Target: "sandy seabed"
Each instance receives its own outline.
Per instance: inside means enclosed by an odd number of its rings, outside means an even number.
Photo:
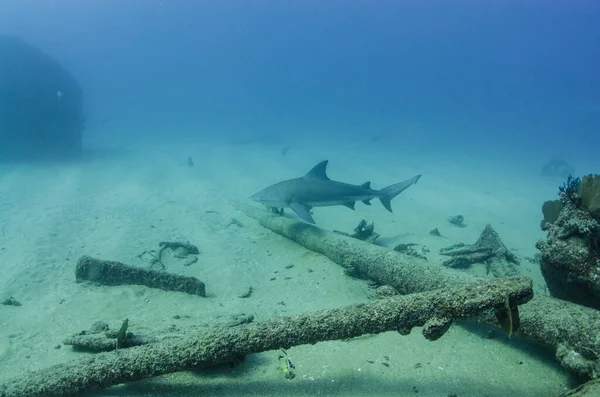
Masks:
[[[182,330],[205,326],[237,314],[253,314],[256,321],[369,301],[373,294],[364,281],[348,277],[338,265],[262,228],[232,205],[274,182],[302,175],[321,160],[329,159],[329,178],[355,184],[371,181],[376,189],[423,173],[420,181],[392,201],[393,215],[374,200],[372,207],[357,203],[355,212],[343,207],[315,208],[314,217],[319,227],[350,232],[363,219],[376,224],[380,244],[391,248],[400,243],[417,243],[428,247],[428,261],[442,264],[439,249],[459,242],[474,243],[487,223],[492,225],[504,241],[522,260],[520,271],[534,279],[536,293],[546,293],[538,265],[525,259],[536,255],[535,242],[545,236],[539,228],[542,201],[554,198],[560,181],[539,177],[539,167],[524,162],[505,163],[491,156],[453,158],[450,154],[392,150],[385,142],[371,143],[372,147],[350,142],[343,147],[285,146],[252,142],[245,144],[192,144],[177,146],[152,146],[95,151],[79,164],[0,165],[0,300],[13,295],[23,306],[0,306],[0,382],[28,371],[75,359],[91,353],[74,352],[68,345],[58,348],[64,337],[88,328],[99,319],[116,329],[126,317],[132,332],[168,329]],[[288,352],[296,367],[294,380],[285,379],[279,368],[277,351],[253,355],[234,367],[226,365],[199,372],[177,373],[108,389],[93,395],[104,396],[425,396],[553,396],[571,387],[569,376],[555,361],[550,351],[517,338],[510,339],[498,332],[468,324],[459,324],[437,342],[428,342],[417,329],[407,336],[391,333],[292,348]],[[79,256],[88,255],[138,266],[149,266],[138,255],[166,240],[187,241],[200,247],[199,261],[189,267],[172,257],[166,260],[168,272],[197,277],[207,283],[207,298],[137,286],[109,287],[75,283],[75,265]],[[449,224],[448,216],[462,214],[468,227],[460,228]],[[484,275],[485,266],[475,266],[470,271]],[[428,232],[437,226],[443,237],[432,236]],[[254,292],[247,298],[239,298],[251,286]],[[192,156],[195,165],[188,168],[187,157]]]

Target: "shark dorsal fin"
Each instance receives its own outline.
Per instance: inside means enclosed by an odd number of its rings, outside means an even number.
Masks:
[[[371,185],[370,187],[371,182],[369,181],[361,185],[361,187],[367,189],[371,189]]]
[[[329,179],[326,173],[326,169],[328,162],[328,160],[324,160],[312,168],[305,176],[307,178],[313,178],[323,180],[329,180]]]

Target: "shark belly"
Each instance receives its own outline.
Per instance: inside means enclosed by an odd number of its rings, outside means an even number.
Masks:
[[[372,196],[367,197],[346,197],[333,199],[312,201],[301,202],[312,207],[321,207],[332,206],[343,205],[347,206],[349,203],[353,203],[357,201],[367,200],[372,198]]]

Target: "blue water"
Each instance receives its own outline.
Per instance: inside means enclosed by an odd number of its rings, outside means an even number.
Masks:
[[[465,211],[471,225],[486,224],[497,211],[499,228],[509,242],[526,241],[531,253],[538,238],[541,199],[552,199],[563,176],[544,180],[539,173],[544,163],[557,158],[575,166],[576,174],[600,173],[600,1],[505,1],[295,0],[290,1],[162,0],[0,0],[0,35],[15,36],[59,61],[78,81],[82,89],[86,124],[82,145],[89,150],[128,149],[138,144],[187,143],[196,151],[194,168],[187,168],[187,153],[161,153],[137,159],[101,176],[116,186],[114,195],[104,196],[83,187],[96,184],[98,176],[87,169],[73,171],[62,196],[52,202],[100,203],[97,217],[123,233],[123,238],[110,254],[135,244],[124,231],[129,227],[147,227],[135,210],[119,219],[119,206],[149,211],[163,223],[162,210],[171,204],[189,224],[172,223],[173,234],[197,233],[206,213],[217,215],[227,204],[196,208],[196,202],[235,193],[245,197],[255,192],[252,177],[265,167],[248,162],[271,155],[266,162],[287,178],[296,177],[323,159],[336,159],[331,174],[353,183],[396,177],[396,172],[375,164],[366,176],[355,170],[340,176],[360,158],[402,163],[402,154],[412,155],[397,182],[421,172],[424,180],[408,193],[420,188],[431,193],[398,211],[388,223],[376,229],[393,238],[427,233],[432,227],[425,216],[433,214],[446,226],[446,216]],[[35,197],[16,188],[0,192],[8,231],[0,242],[8,247],[21,225],[21,193],[34,203],[44,202],[44,183]],[[34,186],[43,179],[58,193],[62,186],[47,177],[53,170],[42,167],[39,175],[17,167],[5,186]],[[496,177],[497,166],[520,163],[531,167],[523,180],[543,181],[531,199],[525,193],[539,186],[520,181],[516,187],[510,177]],[[233,161],[219,175],[220,155],[229,152],[218,143],[249,145],[240,164]],[[37,216],[30,205],[31,217],[42,225],[59,225],[64,214]],[[39,241],[58,239],[61,233],[27,225]],[[65,211],[78,221],[93,222],[84,205]],[[47,260],[49,253],[35,251],[39,261],[63,269],[62,259]],[[516,391],[527,393],[526,373],[521,371]],[[345,153],[349,142],[357,144],[365,153]],[[64,256],[55,243],[44,247],[55,256]],[[462,171],[470,169],[475,182],[462,181]],[[318,218],[327,228],[333,225],[334,216]],[[17,357],[26,344],[12,348],[11,359]],[[220,175],[234,175],[237,179],[233,187]],[[453,187],[453,192],[439,190],[436,181]],[[277,182],[264,170],[264,184]],[[80,236],[93,235],[94,228],[81,229]],[[298,148],[318,148],[306,156]],[[523,219],[531,229],[513,226]],[[261,147],[274,143],[279,145],[270,152]],[[283,298],[263,298],[273,304]],[[450,231],[465,240],[459,229]],[[104,163],[90,166],[103,171]],[[79,198],[79,186],[88,193]],[[393,378],[388,390],[396,390]],[[468,162],[477,158],[479,167]]]
[[[136,140],[134,135],[123,136],[122,131],[144,131],[144,140],[162,140],[167,133],[212,140],[211,131],[220,130],[220,138],[242,139],[279,136],[305,141],[326,133],[331,138],[392,137],[419,147],[437,146],[481,151],[500,150],[510,153],[545,153],[571,161],[596,155],[600,139],[600,23],[600,3],[592,1],[453,1],[290,1],[50,1],[4,1],[0,6],[0,32],[16,35],[55,57],[77,77],[84,90],[88,121],[87,141],[114,133],[121,139]]]

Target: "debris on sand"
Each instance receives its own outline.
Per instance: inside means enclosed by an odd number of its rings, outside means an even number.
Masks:
[[[442,263],[444,266],[452,268],[466,268],[475,263],[485,263],[488,274],[492,274],[495,277],[502,277],[511,276],[519,274],[517,267],[520,263],[516,255],[513,253],[504,245],[496,231],[488,223],[475,244],[469,245],[462,243],[456,244],[440,250],[441,255],[451,256],[452,258]]]
[[[464,216],[462,215],[455,215],[457,216],[452,216],[448,218],[448,222],[458,227],[464,228],[468,225],[464,224]]]
[[[355,238],[359,240],[365,241],[370,243],[374,243],[378,239],[380,235],[374,231],[374,225],[373,221],[370,225],[363,219],[354,230],[354,234],[350,234],[343,232],[335,230],[333,231],[336,233]]]
[[[76,267],[76,282],[80,283],[85,281],[110,286],[135,284],[169,291],[178,291],[201,296],[206,296],[204,283],[196,278],[183,276],[160,271],[151,270],[127,265],[114,261],[108,261],[97,259],[87,256],[83,256],[78,261]]]

